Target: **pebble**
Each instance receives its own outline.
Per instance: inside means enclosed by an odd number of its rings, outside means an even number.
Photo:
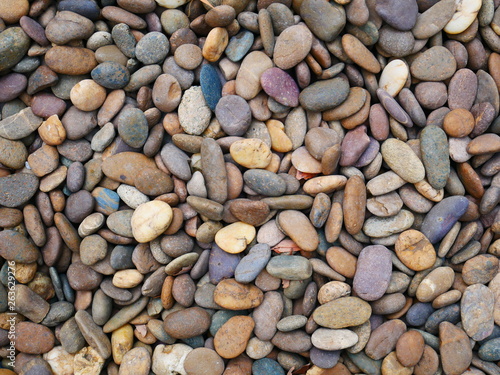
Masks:
[[[171,208],[167,203],[160,201],[151,201],[140,205],[134,212],[131,218],[131,223],[133,235],[136,240],[143,243],[153,240],[166,230],[172,221],[173,213]]]
[[[307,110],[317,112],[327,111],[336,107],[343,103],[347,98],[349,94],[349,86],[346,80],[342,78],[332,78],[334,79],[319,81],[309,86],[302,91],[299,96],[299,101],[302,107]]]
[[[197,336],[207,331],[210,325],[210,315],[203,309],[199,307],[191,307],[186,309],[170,313],[164,320],[163,325],[166,333],[174,338],[185,339]]]
[[[20,352],[28,354],[43,354],[49,352],[54,347],[55,341],[54,335],[50,329],[42,325],[30,322],[25,322],[23,321],[16,324],[16,338],[18,341],[16,347]]]
[[[425,345],[424,339],[420,333],[412,330],[406,332],[401,335],[396,344],[396,353],[397,359],[403,366],[408,367],[412,367],[418,364],[424,353]]]
[[[319,244],[319,238],[315,229],[307,217],[299,211],[291,210],[286,210],[281,212],[278,217],[277,224],[282,231],[286,234],[304,251],[312,251],[316,250]]]
[[[321,326],[328,328],[337,329],[361,325],[367,321],[371,314],[371,308],[369,304],[361,299],[356,297],[351,297],[347,296],[333,300],[315,309],[312,316],[315,322]]]
[[[271,256],[271,251],[269,245],[262,243],[254,245],[249,251],[248,254],[243,257],[239,262],[234,272],[235,280],[241,283],[248,283],[254,281],[267,264]]]
[[[392,264],[390,252],[384,246],[378,245],[373,245],[364,248],[359,255],[356,268],[356,272],[353,279],[353,291],[361,298],[367,301],[374,301],[380,298],[386,291],[389,285],[391,276]]]
[[[395,244],[396,255],[409,269],[416,271],[422,271],[431,268],[434,264],[436,260],[436,252],[433,246],[425,236],[421,232],[411,229],[400,233]]]
[[[292,256],[279,256],[271,258],[266,267],[267,272],[271,275],[275,277],[287,280],[304,280],[312,276],[312,266],[308,260],[302,257]]]
[[[461,314],[463,329],[472,340],[479,341],[486,339],[493,332],[494,322],[493,318],[494,298],[493,292],[485,286],[481,284],[474,284],[466,288],[461,299]]]
[[[457,221],[466,211],[469,205],[469,202],[466,198],[458,196],[450,197],[444,199],[433,207],[424,220],[421,227],[421,231],[429,240],[433,244],[441,240],[448,232]]]
[[[408,145],[401,141],[396,139],[388,139],[381,145],[381,152],[385,162],[388,164],[391,169],[407,182],[414,183],[421,181],[425,176],[425,168],[423,164],[417,156]]]
[[[252,318],[247,316],[235,316],[231,318],[219,329],[214,337],[214,346],[217,353],[223,358],[232,359],[230,358],[235,358],[239,355],[244,352],[253,330],[255,324]]]
[[[15,369],[19,373],[202,374],[279,374],[301,371],[310,375],[360,373],[371,374],[498,373],[498,352],[495,297],[497,293],[497,153],[500,149],[496,117],[500,107],[495,1],[380,0],[226,1],[222,4],[176,0],[58,1],[10,0],[0,6],[0,99],[2,110],[0,121],[0,223],[2,231],[3,284],[7,285],[8,262],[16,261],[17,326],[27,323],[51,337],[48,341],[20,338]],[[7,297],[0,307],[0,342],[8,344]]]
[[[0,53],[2,57],[0,60],[0,71],[3,71],[16,65],[24,56],[28,50],[30,45],[30,39],[26,33],[19,27],[13,27],[3,30],[0,34]],[[10,8],[8,14],[12,13]]]
[[[130,74],[128,70],[122,65],[116,62],[112,61],[105,61],[96,66],[91,72],[92,79],[100,85],[108,89],[120,89],[124,87],[129,83],[130,79]]]
[[[439,326],[440,350],[443,369],[445,372],[452,373],[459,373],[465,371],[470,365],[472,358],[472,349],[470,345],[469,339],[463,330],[448,322],[442,322]]]
[[[404,31],[412,29],[417,21],[418,11],[417,3],[409,0],[401,1],[386,0],[376,3],[375,10],[377,13],[383,20],[396,29]]]
[[[394,319],[384,323],[373,330],[365,348],[366,355],[372,359],[376,360],[380,360],[395,349],[399,339],[406,330],[406,326],[404,322],[398,319]]]
[[[296,107],[299,103],[299,88],[293,78],[284,71],[278,68],[270,68],[261,75],[260,79],[263,90],[271,97],[281,104],[290,107]]]
[[[231,310],[244,310],[250,308],[254,308],[258,306],[262,303],[263,297],[262,291],[253,285],[248,285],[239,283],[233,279],[225,279],[218,284],[214,292],[214,301],[222,307]]]
[[[339,329],[335,330],[323,328],[320,328],[315,331],[311,337],[311,341],[314,346],[315,347],[322,350],[329,350],[329,351],[345,349],[350,347],[357,343],[358,337],[355,333],[350,330],[346,329]]]
[[[255,138],[248,139],[244,139],[234,142],[230,147],[230,153],[233,159],[239,164],[249,169],[266,168],[271,161],[272,154],[268,145],[262,140]]]
[[[313,37],[311,31],[303,25],[293,25],[282,32],[276,40],[273,56],[273,60],[277,67],[284,70],[289,69],[295,66],[306,57],[310,50],[312,45],[312,39]],[[291,50],[293,50],[294,54],[289,54]]]
[[[449,267],[438,267],[433,270],[427,275],[425,277],[418,286],[416,291],[416,295],[417,299],[421,302],[430,302],[437,297],[448,290],[452,286],[455,276],[453,270]]]
[[[327,42],[333,41],[339,34],[346,23],[346,14],[343,8],[334,3],[328,4],[315,0],[306,0],[304,6],[300,8],[300,15],[312,32],[321,40]],[[334,23],[330,21],[335,20]]]

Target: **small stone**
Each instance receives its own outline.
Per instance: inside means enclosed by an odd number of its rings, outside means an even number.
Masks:
[[[234,316],[227,321],[216,333],[214,339],[214,346],[216,351],[221,357],[229,359],[234,358],[244,352],[253,330],[255,324],[252,318],[247,316]]]
[[[374,245],[363,248],[358,258],[356,270],[353,281],[353,291],[361,298],[367,301],[374,301],[380,298],[386,291],[390,282],[392,267],[391,254],[384,246],[378,245]]]
[[[472,349],[470,345],[469,339],[463,330],[448,322],[442,322],[439,326],[440,350],[442,366],[445,373],[456,373],[458,374],[463,372],[468,368],[471,363],[472,357]]]
[[[243,310],[257,307],[262,303],[263,297],[262,291],[255,286],[238,283],[233,279],[225,279],[218,284],[214,292],[214,299],[217,304],[226,309],[231,310]]]
[[[148,202],[141,205],[135,210],[131,220],[132,229],[134,237],[138,242],[144,243],[153,240],[166,230],[172,221],[173,213],[171,208],[167,203],[156,200],[154,201]]]
[[[422,281],[419,285],[416,292],[417,299],[421,302],[429,302],[438,296],[445,292],[452,286],[455,275],[453,271],[450,267],[438,267],[430,272]]]
[[[429,241],[421,232],[411,229],[401,233],[398,237],[395,246],[396,254],[401,261],[409,268],[415,271],[421,271],[432,267],[436,260],[436,253],[434,247]]]
[[[254,138],[246,139],[239,140],[233,143],[230,148],[230,152],[233,159],[239,164],[247,168],[266,168],[271,161],[271,150],[262,140]]]
[[[369,319],[372,310],[369,304],[361,299],[356,297],[342,297],[329,302],[319,307],[314,311],[313,316],[314,321],[321,326],[334,329],[337,329],[360,325],[364,323]]]
[[[394,139],[389,139],[384,142],[381,147],[381,152],[385,162],[388,164],[391,169],[407,182],[414,183],[421,181],[425,176],[425,167],[408,145],[401,141],[393,138]]]
[[[313,333],[311,337],[311,341],[314,346],[319,349],[326,350],[339,350],[343,349],[348,348],[354,345],[358,342],[358,337],[355,333],[350,330],[346,329],[335,329],[337,330],[323,328],[319,328]]]

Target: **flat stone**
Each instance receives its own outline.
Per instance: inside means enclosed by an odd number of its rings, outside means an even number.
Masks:
[[[184,92],[178,109],[179,117],[179,121],[181,126],[187,134],[200,135],[209,125],[211,117],[211,111],[209,107],[206,103],[203,95],[202,88],[198,86],[193,86]]]
[[[409,268],[415,271],[421,271],[432,267],[436,260],[436,252],[434,248],[427,238],[420,232],[412,229],[403,232],[399,235],[395,245],[396,254],[401,261]]]
[[[416,291],[416,295],[417,299],[421,302],[430,302],[440,295],[448,290],[452,286],[455,275],[453,271],[450,267],[438,267],[431,271],[422,281],[419,285]]]
[[[403,1],[385,0],[386,1],[377,2],[375,10],[380,17],[391,26],[401,31],[411,30],[415,24],[417,19],[418,11],[417,2],[410,0]]]
[[[310,50],[312,45],[312,39],[313,35],[305,25],[293,25],[282,32],[276,40],[273,57],[274,62],[278,68],[285,70],[289,69],[295,66],[306,57]]]
[[[470,365],[472,358],[472,349],[470,345],[469,339],[463,330],[448,322],[442,322],[439,327],[440,348],[441,359],[443,370],[447,373],[460,373],[466,370]]]
[[[481,284],[475,284],[466,288],[461,299],[461,310],[460,308],[463,328],[469,337],[476,341],[480,341],[488,337],[493,332],[494,322],[493,318],[494,306],[494,294],[489,288]]]
[[[327,3],[316,0],[305,0],[300,7],[300,16],[313,33],[321,40],[325,42],[331,42],[337,37],[346,24],[346,14],[344,8],[335,3]]]
[[[393,234],[399,233],[410,228],[413,224],[414,220],[414,215],[409,211],[403,209],[398,213],[394,216],[390,217],[371,217],[364,222],[363,229],[363,233],[368,236],[376,238],[380,238],[389,236]]]
[[[0,121],[0,137],[2,137],[11,140],[18,140],[27,136],[37,130],[42,123],[43,119],[40,117],[35,115],[32,110],[31,107],[27,107],[19,112]]]
[[[450,172],[449,149],[447,138],[445,132],[436,126],[428,126],[421,132],[420,139],[420,143],[422,159],[426,172],[427,181],[436,189],[441,189],[445,187]]]
[[[26,54],[30,46],[30,39],[26,33],[19,27],[12,27],[5,30],[0,33],[0,71],[3,71],[16,65]]]
[[[286,210],[281,212],[278,218],[277,223],[281,230],[286,234],[304,251],[312,251],[316,250],[319,244],[319,238],[315,228],[313,226],[307,217],[299,211],[291,210]]]
[[[192,307],[186,309],[177,311],[170,314],[165,318],[163,325],[166,332],[171,336],[176,338],[185,339],[200,335],[207,331],[210,325],[210,316],[205,310],[199,307]]]
[[[336,330],[323,328],[319,328],[313,333],[311,337],[311,341],[314,346],[319,349],[326,350],[339,350],[343,349],[348,348],[356,344],[358,340],[358,336],[350,330],[346,329],[338,329]]]
[[[31,174],[23,173],[19,173],[0,178],[0,205],[11,208],[21,206],[32,198],[38,189],[39,182],[37,177]]]
[[[236,282],[234,279],[224,279],[217,286],[214,293],[214,299],[217,304],[224,308],[231,310],[243,310],[257,307],[262,303],[263,297],[262,291],[253,285],[247,285]]]
[[[234,358],[244,352],[253,330],[255,324],[252,318],[247,316],[235,316],[231,318],[219,329],[214,337],[214,348],[221,357],[231,359],[229,358]]]
[[[415,183],[421,181],[425,176],[425,168],[421,161],[408,145],[401,141],[394,138],[385,141],[381,147],[381,152],[384,160],[394,172],[395,172],[403,179],[408,182]]]
[[[394,319],[384,323],[372,331],[370,338],[365,348],[365,352],[367,356],[375,360],[380,360],[396,348],[397,341],[406,330],[406,326],[402,320]]]
[[[469,201],[465,198],[460,196],[452,196],[444,199],[435,205],[427,215],[424,220],[421,227],[421,231],[429,240],[433,244],[439,241],[444,237],[457,221],[466,211],[469,205]]]
[[[312,315],[315,322],[321,326],[334,329],[339,329],[363,324],[368,320],[371,314],[371,307],[368,303],[357,297],[342,297],[329,302],[317,308]]]
[[[456,61],[454,57],[446,47],[436,46],[427,50],[418,56],[411,64],[410,69],[412,76],[425,81],[441,81],[450,78],[456,72]]]
[[[305,258],[298,256],[274,256],[268,263],[266,267],[267,272],[271,275],[275,277],[287,280],[304,280],[308,278],[312,275],[312,266],[309,261]]]
[[[296,107],[299,103],[299,89],[295,81],[288,73],[278,68],[270,68],[263,73],[260,79],[263,90],[271,97],[281,104],[290,107]]]
[[[373,301],[379,299],[386,291],[390,281],[392,268],[392,264],[390,252],[384,246],[378,245],[374,245],[363,248],[358,258],[356,270],[353,281],[353,291],[360,297],[367,301]]]

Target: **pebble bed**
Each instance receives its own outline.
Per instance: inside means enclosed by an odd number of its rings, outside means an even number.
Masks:
[[[171,0],[0,0],[0,370],[0,375],[253,375],[380,375],[500,375],[500,115],[500,0]]]

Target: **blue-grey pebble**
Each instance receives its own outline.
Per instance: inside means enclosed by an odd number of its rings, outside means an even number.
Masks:
[[[357,367],[365,373],[371,375],[377,375],[381,374],[381,370],[382,360],[374,360],[369,357],[363,351],[358,353],[351,353],[347,352],[348,356]]]
[[[450,163],[448,139],[444,130],[436,126],[427,126],[420,132],[420,146],[422,159],[426,172],[427,179],[430,185],[436,189],[441,189],[445,187],[450,173]]]
[[[197,348],[204,347],[204,341],[205,343],[203,336],[196,336],[186,339],[182,339],[182,342],[194,349]]]
[[[337,364],[340,357],[341,350],[332,351],[328,351],[319,349],[313,346],[310,351],[310,359],[313,364],[321,368],[328,369],[333,367]]]
[[[430,333],[436,335],[439,333],[439,323],[446,321],[455,324],[459,322],[461,318],[460,313],[460,304],[454,304],[442,308],[436,311],[430,315],[425,324],[425,330]]]
[[[271,250],[269,244],[256,244],[249,250],[248,254],[243,257],[237,266],[235,270],[235,277],[236,281],[243,283],[248,283],[252,282],[265,267],[267,264],[271,256]]]
[[[73,304],[69,302],[65,301],[59,301],[50,305],[50,309],[48,313],[41,323],[43,325],[49,327],[54,327],[66,321],[74,315],[75,310]]]
[[[215,243],[212,247],[209,260],[209,274],[210,282],[216,285],[223,279],[232,278],[234,275],[235,270],[237,266],[240,261],[240,256],[237,254],[231,254],[223,250],[218,246]]]
[[[284,179],[275,173],[262,169],[250,169],[245,172],[243,176],[246,185],[258,194],[275,197],[283,195],[285,192],[287,187]]]
[[[243,59],[252,46],[254,42],[254,35],[252,32],[244,30],[239,33],[231,38],[225,50],[226,55],[232,62],[237,62]]]
[[[285,372],[278,362],[272,359],[268,358],[263,358],[255,361],[252,365],[252,375],[285,375]]]
[[[200,83],[203,95],[208,106],[213,112],[222,96],[222,84],[218,74],[216,68],[209,64],[204,64],[201,70],[200,77]]]
[[[423,326],[429,317],[435,310],[430,303],[426,303],[418,302],[413,305],[409,309],[406,314],[406,321],[408,325],[416,327]]]
[[[100,13],[100,9],[98,5],[95,1],[89,0],[64,0],[59,3],[57,7],[58,11],[70,11],[81,15],[93,21],[98,20]]]
[[[118,133],[125,143],[134,148],[139,148],[143,146],[147,139],[148,135],[149,125],[144,112],[137,108],[129,108],[124,110],[120,116],[118,123]]]
[[[191,179],[192,174],[191,169],[189,163],[190,158],[186,153],[177,147],[172,143],[166,143],[163,147],[160,153],[161,158],[167,168],[173,175],[182,180],[187,181]]]
[[[170,49],[168,38],[163,33],[159,32],[150,32],[140,39],[136,46],[135,53],[136,58],[141,62],[146,65],[157,64],[162,63],[166,57]]]
[[[133,250],[134,252],[134,246],[130,246],[116,245],[111,252],[110,261],[111,267],[116,270],[131,269],[136,268],[132,260]]]
[[[92,70],[91,75],[92,79],[102,86],[109,89],[119,89],[125,87],[129,83],[130,79],[130,74],[127,68],[119,63],[108,61],[100,64]]]
[[[482,345],[488,341],[491,340],[498,338],[500,338],[500,326],[499,326],[495,324],[494,327],[493,332],[486,338],[483,340],[477,342],[481,345]]]
[[[478,353],[480,358],[483,360],[488,361],[499,361],[500,359],[500,338],[495,338],[497,339],[490,340],[483,344],[480,348]]]
[[[421,227],[421,231],[429,240],[433,244],[441,240],[449,231],[458,220],[466,211],[469,204],[469,200],[462,196],[452,196],[444,199],[438,203],[429,211],[424,220]]]

